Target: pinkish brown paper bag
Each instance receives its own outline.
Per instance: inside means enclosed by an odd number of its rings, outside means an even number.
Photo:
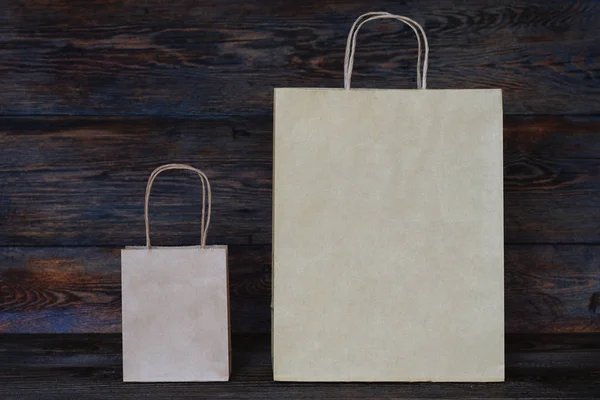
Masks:
[[[228,381],[230,373],[230,346],[228,294],[227,246],[206,246],[206,237],[210,219],[210,185],[207,178],[201,171],[187,165],[170,164],[157,168],[151,175],[146,189],[145,208],[146,230],[146,247],[129,247],[122,251],[122,322],[123,344],[123,380],[143,382],[182,381]],[[196,172],[203,182],[203,203],[201,244],[197,246],[173,247],[155,247],[150,245],[148,213],[148,203],[152,183],[158,174],[169,169],[184,169]],[[208,212],[204,212],[207,202]],[[204,201],[207,192],[208,202]]]

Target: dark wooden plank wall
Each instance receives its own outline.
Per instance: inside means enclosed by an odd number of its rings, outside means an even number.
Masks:
[[[277,0],[199,2],[190,0],[55,0],[5,0],[0,8],[0,332],[106,333],[120,331],[120,297],[119,248],[143,242],[142,196],[147,177],[153,168],[165,162],[188,162],[207,171],[214,186],[214,211],[209,242],[231,245],[232,328],[236,332],[269,332],[272,143],[272,89],[285,86],[342,87],[343,54],[347,30],[355,17],[366,10],[386,10],[409,15],[425,25],[431,45],[429,88],[503,88],[505,115],[505,155],[506,327],[512,333],[600,332],[600,1],[521,1],[437,0],[403,1],[311,0],[300,2]],[[359,39],[354,84],[358,87],[414,87],[415,42],[410,30],[386,21],[366,26]],[[151,215],[155,242],[169,245],[197,243],[199,236],[199,186],[184,173],[167,173],[154,187]]]
[[[600,93],[600,87],[594,83],[599,69],[598,26],[599,2],[591,0],[505,0],[491,1],[469,0],[372,0],[307,0],[300,2],[280,0],[221,0],[206,2],[191,0],[104,1],[100,0],[4,0],[0,32],[4,44],[2,73],[3,113],[17,115],[41,114],[203,116],[210,114],[229,115],[270,112],[273,86],[307,86],[342,87],[343,56],[347,31],[354,18],[365,11],[388,10],[409,15],[424,24],[431,46],[429,83],[431,88],[466,88],[499,87],[505,89],[505,110],[511,114],[590,114],[598,111],[594,101]],[[355,86],[409,87],[414,84],[414,61],[416,44],[412,31],[395,23],[381,23],[360,33]]]

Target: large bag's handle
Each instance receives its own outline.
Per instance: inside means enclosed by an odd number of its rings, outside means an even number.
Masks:
[[[201,178],[202,186],[202,206],[201,229],[201,246],[205,247],[206,243],[207,233],[210,221],[211,211],[211,189],[209,181],[206,175],[200,170],[188,165],[182,164],[166,164],[155,169],[150,176],[146,188],[144,209],[146,236],[146,248],[150,249],[151,245],[150,239],[149,208],[149,201],[151,189],[154,181],[159,174],[167,170],[189,170],[195,172]]]
[[[395,19],[405,23],[414,31],[417,38],[418,47],[417,70],[417,89],[426,89],[426,83],[428,66],[429,46],[425,32],[420,24],[413,20],[407,17],[386,12],[368,12],[358,17],[352,26],[348,35],[346,49],[344,65],[344,88],[349,91],[351,84],[351,80],[353,68],[357,34],[362,26],[369,21],[380,19]],[[423,37],[425,51],[423,62],[422,75],[421,72],[421,66],[422,44],[419,32]]]

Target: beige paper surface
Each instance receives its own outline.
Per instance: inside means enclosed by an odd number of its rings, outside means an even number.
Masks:
[[[122,251],[122,321],[123,343],[123,381],[228,381],[230,372],[227,250],[227,246],[190,246],[186,247],[175,247],[129,248]]]
[[[504,377],[502,93],[498,90],[396,90],[276,89],[274,130],[273,333],[274,380],[288,381],[502,381]]]

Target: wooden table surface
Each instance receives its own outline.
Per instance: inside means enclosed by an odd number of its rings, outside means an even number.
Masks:
[[[237,335],[233,337],[233,370],[231,381],[226,383],[122,383],[120,334],[96,334],[68,335],[5,335],[0,343],[0,399],[82,399],[86,398],[155,399],[187,398],[256,399],[313,398],[368,399],[409,398],[432,399],[448,398],[531,399],[597,399],[600,395],[600,334],[530,335],[511,335],[507,336],[506,365],[506,382],[502,383],[296,383],[272,382],[269,335]]]

